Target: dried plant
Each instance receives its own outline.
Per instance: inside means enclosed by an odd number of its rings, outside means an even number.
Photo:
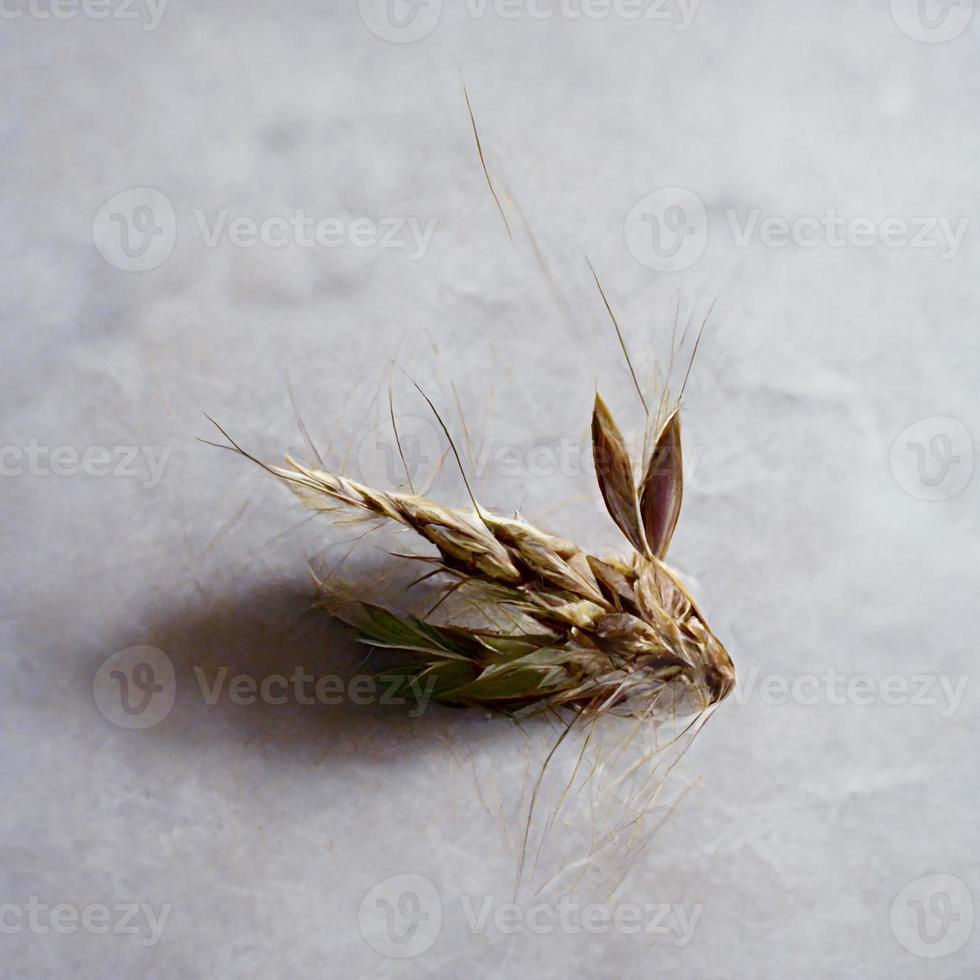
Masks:
[[[517,880],[522,879],[534,811],[545,770],[572,729],[584,732],[581,754],[543,833],[534,862],[576,779],[591,786],[592,798],[613,799],[612,808],[593,807],[593,828],[586,855],[564,865],[579,875],[602,863],[623,875],[650,838],[644,823],[667,777],[714,709],[735,686],[735,667],[687,588],[665,560],[681,512],[683,485],[680,396],[669,399],[666,386],[655,413],[649,410],[613,312],[596,278],[646,414],[646,450],[636,470],[622,434],[604,400],[596,393],[591,426],[594,462],[600,492],[610,516],[633,549],[629,557],[599,557],[520,518],[497,515],[476,502],[448,428],[424,392],[456,458],[473,507],[451,509],[414,492],[406,465],[409,493],[370,487],[324,467],[301,421],[304,437],[320,465],[307,466],[287,455],[287,466],[268,466],[246,452],[221,429],[231,446],[281,479],[312,509],[348,521],[394,522],[430,544],[432,553],[399,556],[429,566],[404,592],[425,581],[436,594],[426,611],[405,615],[372,595],[360,594],[331,580],[321,584],[320,604],[333,616],[355,628],[363,644],[401,653],[400,662],[378,674],[388,692],[406,699],[490,709],[519,717],[544,712],[565,726],[542,766],[529,801]],[[607,759],[599,748],[594,725],[606,715],[630,719],[630,733]],[[623,753],[638,736],[647,745],[632,764]],[[400,456],[405,459],[389,394],[392,430]],[[591,742],[593,760],[582,765]],[[666,722],[670,734],[665,740],[659,728]]]
[[[379,674],[389,695],[493,710],[517,717],[541,713],[562,723],[561,732],[543,762],[528,803],[517,881],[521,883],[535,807],[546,769],[569,732],[583,731],[582,748],[539,842],[533,866],[565,801],[587,788],[592,801],[593,829],[585,852],[563,867],[579,877],[602,860],[622,876],[649,839],[644,822],[668,776],[714,709],[736,685],[734,665],[683,582],[665,561],[682,506],[683,472],[680,411],[687,375],[676,399],[668,396],[673,352],[656,412],[648,406],[608,298],[592,269],[646,417],[644,449],[635,465],[609,407],[596,392],[591,429],[596,476],[607,511],[632,548],[629,557],[599,557],[520,518],[503,518],[477,503],[450,432],[433,404],[417,385],[443,430],[460,469],[472,506],[464,510],[447,507],[416,493],[406,464],[407,492],[374,488],[327,470],[299,418],[303,438],[319,465],[305,465],[286,455],[287,466],[268,466],[246,452],[216,423],[232,448],[283,480],[311,509],[351,521],[393,522],[427,542],[434,553],[398,556],[432,566],[404,591],[427,581],[437,594],[425,612],[404,615],[379,599],[330,581],[321,583],[320,606],[355,629],[367,646],[400,652],[402,661]],[[596,725],[605,715],[628,719],[630,731],[608,758],[597,744]],[[466,88],[464,95],[484,177],[512,241],[513,231],[489,170]],[[406,463],[389,390],[392,429],[401,461]],[[634,762],[627,761],[627,750],[643,743]],[[537,257],[551,276],[531,235]],[[583,763],[592,742],[592,762]]]
[[[634,550],[628,559],[593,556],[570,541],[538,529],[522,519],[503,517],[478,504],[471,491],[472,510],[451,509],[419,495],[373,488],[287,456],[287,467],[265,467],[284,480],[311,509],[327,513],[342,511],[394,522],[410,529],[433,546],[435,555],[411,557],[432,565],[424,580],[443,579],[439,601],[423,615],[401,615],[366,597],[354,597],[338,587],[327,592],[321,603],[331,614],[357,629],[364,644],[403,652],[408,662],[383,674],[387,684],[397,684],[407,699],[423,690],[435,701],[517,712],[567,708],[587,716],[610,712],[636,718],[650,717],[668,690],[672,713],[685,703],[697,714],[720,702],[735,685],[734,665],[685,586],[664,560],[682,507],[683,475],[679,401],[662,401],[656,417],[647,417],[654,436],[638,480],[624,439],[606,403],[596,394],[592,419],[592,443],[599,488],[608,512]]]

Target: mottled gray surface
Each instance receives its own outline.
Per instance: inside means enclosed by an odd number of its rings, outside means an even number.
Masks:
[[[356,2],[63,4],[6,0],[0,25],[0,306],[3,366],[0,750],[0,972],[9,977],[649,977],[966,978],[978,975],[980,936],[971,921],[980,893],[977,766],[977,480],[970,481],[978,430],[977,32],[970,8],[878,0],[862,4],[490,3],[428,0],[400,30],[384,26],[384,3]],[[685,398],[689,488],[672,554],[735,658],[744,685],[700,737],[677,778],[692,785],[608,909],[637,906],[644,926],[697,914],[692,934],[560,923],[556,898],[533,919],[470,926],[467,909],[509,901],[516,854],[477,801],[477,767],[506,789],[521,784],[528,757],[514,728],[435,709],[412,723],[352,704],[208,704],[195,675],[358,672],[359,656],[345,636],[308,611],[307,561],[357,532],[303,520],[300,505],[253,466],[196,442],[210,413],[265,459],[302,446],[288,392],[333,464],[385,480],[387,380],[392,359],[423,384],[461,433],[450,384],[457,386],[473,444],[489,450],[473,479],[481,496],[596,548],[619,547],[582,453],[596,382],[635,437],[641,417],[582,256],[600,269],[646,379],[667,350],[675,302],[697,320],[718,297]],[[431,466],[443,444],[411,383],[393,375],[415,458]],[[510,243],[479,169],[459,82],[462,69],[515,234]],[[246,246],[247,223],[301,211],[325,225],[308,246],[284,224],[285,246]],[[371,244],[372,221],[410,218],[435,232],[398,248]],[[144,686],[160,684],[144,713],[123,713],[121,681]],[[379,562],[385,542],[368,537],[352,562]],[[464,502],[448,465],[434,492]],[[206,241],[225,208],[224,234]]]

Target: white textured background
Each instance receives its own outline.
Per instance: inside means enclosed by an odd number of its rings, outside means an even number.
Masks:
[[[662,4],[667,20],[583,17],[577,1],[549,19],[449,0],[435,25],[436,0],[416,13],[425,38],[385,40],[369,31],[354,2],[170,2],[156,27],[144,1],[55,18],[46,5],[7,0],[0,24],[0,315],[2,319],[2,519],[0,740],[0,972],[5,977],[779,977],[972,978],[980,971],[980,930],[969,932],[980,887],[977,757],[977,481],[969,482],[979,417],[977,188],[980,17],[965,25],[973,0],[947,13],[948,41],[918,22],[913,1],[808,4],[703,0],[685,27],[676,0]],[[642,366],[665,352],[676,297],[687,315],[718,299],[688,391],[684,443],[695,466],[672,553],[737,662],[744,689],[718,713],[686,761],[690,791],[623,886],[619,901],[702,907],[691,942],[619,931],[469,929],[461,899],[508,901],[515,856],[474,805],[474,778],[450,749],[473,751],[504,785],[522,779],[521,738],[508,726],[435,710],[413,724],[354,707],[206,705],[192,668],[253,674],[358,663],[347,639],[308,610],[307,560],[351,531],[302,521],[300,505],[253,466],[197,443],[210,412],[267,460],[301,447],[286,377],[317,443],[370,468],[392,358],[423,383],[459,427],[450,386],[455,381],[474,439],[527,450],[583,440],[596,381],[634,433],[639,415],[582,257],[586,251],[602,272]],[[424,257],[393,248],[205,245],[194,214],[241,216],[437,219]],[[754,208],[765,217],[968,221],[959,247],[737,244],[728,215],[743,223]],[[617,545],[587,472],[494,473],[477,476],[481,495],[596,549]],[[106,656],[139,643],[163,650],[176,670],[176,705],[160,724],[131,732],[101,714],[92,683]],[[93,222],[104,202],[133,186],[156,188],[174,205],[176,244],[166,262],[143,272],[119,269],[93,245]],[[634,204],[660,188],[691,189],[707,209],[706,249],[680,272],[650,270],[628,248],[623,225]],[[443,923],[412,959],[387,958],[367,941],[361,898],[394,875],[424,876]],[[137,936],[28,919],[34,904],[171,906],[160,942]],[[32,447],[108,450],[114,469],[127,445],[165,460],[162,477],[84,474]],[[482,178],[462,98],[462,69],[517,233],[511,245]],[[766,686],[833,669],[853,693],[779,703]],[[395,375],[399,406],[426,440],[426,413],[402,375]],[[887,704],[921,675],[933,679],[924,703]],[[119,261],[121,227],[109,219],[95,237]],[[461,503],[448,470],[442,493]],[[384,5],[364,4],[376,26]]]

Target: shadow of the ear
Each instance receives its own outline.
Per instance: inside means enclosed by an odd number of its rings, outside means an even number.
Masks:
[[[163,651],[172,663],[176,682],[176,701],[168,718],[153,729],[154,735],[214,749],[216,740],[264,751],[289,751],[292,761],[323,765],[389,766],[432,752],[446,753],[445,739],[467,738],[467,730],[487,736],[485,713],[454,709],[423,700],[410,701],[400,698],[375,674],[391,662],[390,651],[375,652],[357,641],[353,631],[313,605],[317,595],[285,583],[187,607],[157,608],[147,617],[146,642]]]

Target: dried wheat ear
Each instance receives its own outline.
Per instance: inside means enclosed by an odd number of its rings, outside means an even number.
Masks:
[[[624,438],[605,403],[597,393],[592,418],[593,451],[599,488],[608,512],[633,549],[629,559],[595,557],[569,541],[540,530],[525,521],[497,516],[473,501],[472,510],[451,509],[416,494],[375,489],[323,469],[305,466],[288,456],[286,467],[265,467],[284,480],[311,509],[397,522],[426,540],[437,553],[417,558],[433,566],[423,579],[443,579],[439,602],[424,615],[398,615],[377,603],[334,590],[325,592],[321,604],[334,616],[355,628],[364,644],[403,652],[406,664],[383,672],[384,682],[410,700],[424,690],[427,700],[514,712],[564,708],[589,717],[608,711],[636,718],[650,717],[669,693],[672,712],[682,703],[698,714],[724,699],[736,683],[733,663],[686,588],[664,560],[680,513],[683,489],[680,407],[662,408],[638,481]],[[479,611],[483,620],[475,626],[470,615],[453,615],[452,608]]]

